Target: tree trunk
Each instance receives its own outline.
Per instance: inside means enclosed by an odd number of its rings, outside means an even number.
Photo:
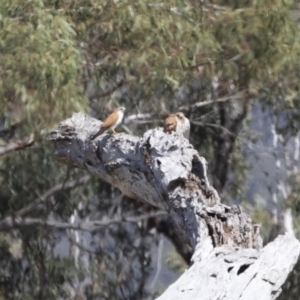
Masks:
[[[237,206],[229,207],[222,204],[216,190],[209,184],[206,173],[207,163],[186,139],[176,133],[166,134],[159,128],[148,130],[142,138],[122,133],[114,135],[104,134],[95,141],[89,140],[98,130],[101,122],[82,113],[75,113],[71,118],[66,120],[50,133],[50,139],[55,147],[57,159],[62,162],[82,168],[118,188],[127,196],[150,204],[165,210],[172,218],[178,235],[182,242],[190,245],[193,250],[192,264],[184,274],[159,297],[160,300],[171,299],[265,299],[274,299],[279,295],[281,286],[297,261],[300,250],[300,243],[291,235],[279,236],[275,241],[262,248],[262,240],[259,233],[259,225],[253,224],[250,217]]]

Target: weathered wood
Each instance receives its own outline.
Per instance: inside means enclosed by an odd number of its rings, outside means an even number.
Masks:
[[[282,236],[262,250],[262,242],[259,232],[259,226],[252,223],[251,218],[237,206],[229,207],[222,204],[216,190],[209,184],[206,173],[207,167],[206,162],[186,139],[176,133],[168,134],[158,128],[147,131],[142,138],[122,133],[114,135],[104,134],[95,141],[89,140],[98,129],[101,122],[81,113],[76,113],[71,118],[64,121],[55,129],[51,131],[49,138],[55,146],[57,158],[62,162],[86,169],[87,171],[118,188],[127,196],[143,201],[167,211],[173,220],[179,236],[194,249],[193,266],[158,299],[250,299],[249,295],[254,293],[253,284],[263,290],[264,299],[273,299],[296,261],[300,251],[299,243],[294,237]],[[272,267],[281,275],[275,277]],[[287,243],[287,247],[282,247],[281,242]],[[290,257],[284,260],[284,254]],[[251,299],[263,299],[252,297]]]
[[[241,249],[223,246],[216,248],[206,257],[200,261],[195,263],[172,285],[168,288],[162,296],[157,299],[161,300],[172,299],[172,300],[187,299],[199,299],[203,300],[216,299],[236,300],[239,299],[247,300],[276,299],[280,293],[280,288],[297,261],[299,254],[299,242],[292,236],[288,234],[277,238],[274,242],[270,243],[261,250],[251,249]]]

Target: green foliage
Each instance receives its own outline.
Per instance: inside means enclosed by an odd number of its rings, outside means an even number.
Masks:
[[[298,238],[300,238],[300,203],[299,199],[300,185],[300,173],[297,173],[289,177],[289,182],[292,187],[292,191],[289,196],[286,202],[286,207],[291,208],[293,212],[293,215],[294,227]]]
[[[245,211],[250,215],[253,222],[253,223],[257,224],[261,224],[260,229],[260,233],[262,237],[264,244],[266,244],[267,243],[271,233],[273,223],[272,220],[272,216],[270,212],[265,208],[267,203],[263,203],[262,199],[257,195],[254,203],[250,203],[247,201],[243,201],[241,204]]]
[[[178,272],[183,273],[187,268],[188,267],[186,263],[183,259],[175,250],[176,249],[172,249],[167,259],[167,262],[170,267],[176,272]]]
[[[283,66],[287,66],[295,61],[298,48],[297,29],[289,16],[291,1],[253,2],[231,2],[223,9],[213,9],[184,1],[164,2],[155,1],[151,3],[143,0],[122,2],[102,1],[37,1],[25,2],[20,0],[2,2],[0,6],[1,25],[0,62],[1,70],[0,101],[9,124],[25,116],[32,121],[36,129],[61,119],[72,111],[84,108],[86,104],[81,83],[86,79],[94,80],[102,87],[110,83],[114,76],[122,73],[126,79],[133,77],[138,83],[143,84],[148,99],[156,85],[165,82],[171,85],[173,90],[200,71],[211,76],[217,75],[224,80],[234,80],[239,88],[245,88],[252,84],[256,88],[261,87],[261,80],[276,79]]]
[[[0,95],[1,115],[5,117],[8,124],[25,119],[35,131],[40,130],[47,126],[52,125],[75,110],[83,109],[86,104],[86,100],[84,100],[82,87],[78,85],[80,64],[80,53],[76,45],[74,26],[63,17],[55,15],[47,10],[43,1],[2,1],[0,5],[0,42],[0,64],[1,74]]]
[[[241,114],[242,97],[225,105],[225,123],[220,113],[221,106],[217,103],[199,109],[195,103],[246,90],[256,95],[264,88],[264,103],[275,103],[273,94],[285,96],[284,106],[294,109],[290,119],[296,121],[299,115],[299,104],[296,100],[299,93],[299,34],[295,22],[289,17],[295,1],[271,0],[258,1],[250,0],[227,0],[211,1],[207,4],[197,1],[160,1],[130,0],[126,1],[96,0],[92,1],[82,0],[73,1],[59,0],[9,0],[0,2],[0,131],[19,121],[23,122],[14,135],[21,136],[36,132],[36,144],[28,150],[8,154],[0,159],[0,218],[24,208],[55,185],[83,176],[83,171],[68,168],[54,161],[53,152],[44,140],[44,133],[61,120],[71,115],[74,111],[87,110],[89,104],[92,112],[99,116],[112,93],[102,97],[90,95],[90,90],[105,91],[123,81],[125,88],[114,93],[114,101],[126,106],[128,113],[153,112],[157,118],[160,111],[165,108],[173,111],[184,105],[187,116],[193,121],[203,122],[203,126],[192,124],[191,142],[210,163],[211,178],[216,179],[213,171],[220,144],[220,136],[224,137],[224,144],[233,144],[232,152],[226,158],[230,163],[228,171],[233,179],[227,187],[230,196],[243,194],[243,186],[248,168],[242,154],[243,139],[248,139],[247,132],[230,132],[232,125]],[[127,296],[138,299],[145,295],[144,284],[148,268],[146,256],[152,237],[143,226],[134,225],[130,229],[119,226],[112,226],[98,233],[99,244],[92,252],[90,248],[82,251],[89,254],[90,262],[88,268],[81,263],[75,268],[75,257],[58,257],[53,250],[60,240],[57,231],[40,228],[23,229],[0,236],[0,269],[11,275],[11,283],[21,282],[26,288],[23,294],[13,295],[9,288],[5,288],[5,296],[17,299],[53,299],[68,297],[64,284],[89,277],[93,277],[93,286],[86,289],[89,297],[117,299]],[[45,219],[52,218],[66,222],[80,203],[84,207],[80,212],[81,219],[112,217],[124,211],[132,211],[135,207],[132,202],[123,200],[121,205],[113,196],[117,193],[106,185],[93,182],[83,187],[61,191],[48,199],[45,208],[31,211],[30,217]],[[261,221],[268,227],[270,219],[260,206],[254,209],[254,218]],[[140,134],[157,124],[152,123],[147,125],[134,125],[130,127],[134,134]],[[211,80],[218,77],[219,89],[214,88]],[[25,272],[21,263],[23,259],[28,265]],[[131,269],[131,265],[138,266],[138,272]],[[43,286],[43,274],[48,276]],[[3,138],[0,144],[6,144],[7,140]],[[228,85],[235,85],[232,92]],[[117,282],[120,290],[114,289]]]

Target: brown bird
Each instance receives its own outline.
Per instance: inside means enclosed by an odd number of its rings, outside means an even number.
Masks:
[[[169,133],[173,131],[174,131],[181,134],[186,138],[189,139],[190,131],[190,121],[186,118],[182,112],[178,112],[174,114],[171,114],[165,119],[164,124],[164,131]]]
[[[116,134],[115,130],[114,130],[122,121],[124,114],[125,108],[123,107],[119,107],[111,114],[107,117],[101,125],[99,131],[90,139],[94,140],[94,139],[102,134],[107,131],[111,132],[112,134]]]

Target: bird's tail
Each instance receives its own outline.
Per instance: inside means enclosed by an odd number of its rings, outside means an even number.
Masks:
[[[93,140],[97,138],[99,136],[104,133],[105,129],[101,128],[100,129],[96,134],[94,134],[91,138],[91,140]]]

